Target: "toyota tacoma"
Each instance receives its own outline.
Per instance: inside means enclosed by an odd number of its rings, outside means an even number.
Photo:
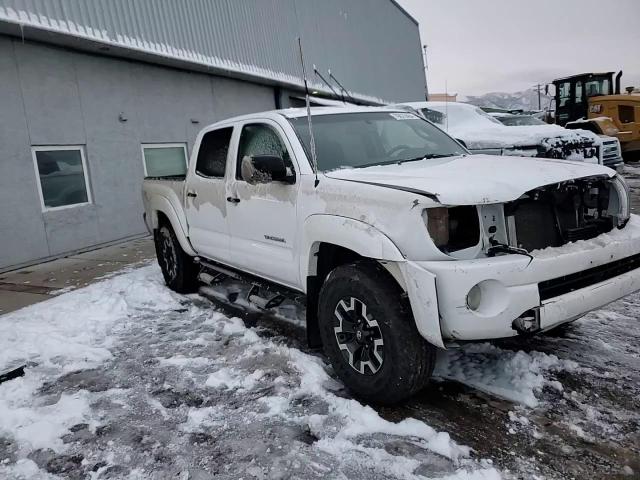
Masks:
[[[323,348],[337,375],[354,394],[366,401],[391,404],[406,398],[425,386],[433,370],[437,349],[454,348],[464,342],[543,333],[640,289],[640,222],[630,212],[628,187],[621,176],[605,166],[551,159],[474,155],[432,123],[403,109],[353,107],[345,108],[315,108],[308,119],[306,109],[282,110],[237,117],[206,127],[197,137],[185,176],[144,179],[145,222],[154,235],[158,261],[167,285],[177,292],[190,292],[223,276],[245,278],[254,284],[248,300],[266,310],[275,307],[290,295],[306,298],[306,328],[310,346]]]

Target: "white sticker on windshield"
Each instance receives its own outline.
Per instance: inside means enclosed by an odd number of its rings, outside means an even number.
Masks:
[[[419,119],[416,115],[409,113],[400,112],[396,113],[390,113],[391,116],[397,120],[419,120]]]

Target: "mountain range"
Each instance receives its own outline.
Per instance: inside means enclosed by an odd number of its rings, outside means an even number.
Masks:
[[[509,110],[521,109],[526,111],[539,110],[548,108],[552,97],[544,94],[544,91],[541,91],[540,101],[541,109],[538,105],[538,95],[536,90],[527,90],[513,93],[497,92],[493,92],[478,96],[467,95],[466,97],[458,100],[482,107],[487,107],[504,109]]]

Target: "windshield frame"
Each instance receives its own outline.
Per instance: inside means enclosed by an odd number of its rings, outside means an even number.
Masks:
[[[314,118],[330,116],[353,115],[375,113],[395,113],[410,114],[416,118],[411,121],[421,121],[427,124],[431,128],[436,130],[458,146],[461,152],[459,155],[472,155],[467,147],[458,140],[453,137],[437,124],[434,123],[413,112],[399,109],[389,109],[387,110],[376,110],[369,112],[355,112],[351,111],[326,114],[312,114],[312,127]],[[390,160],[384,161],[374,162],[370,164],[353,166],[346,165],[342,167],[326,169],[321,169],[318,165],[318,173],[324,173],[339,170],[345,168],[364,168],[376,166],[398,164],[425,159],[441,158],[445,157],[454,156],[456,154],[446,155],[431,154],[427,153],[424,156],[416,158]],[[311,153],[308,148],[306,142],[301,138],[300,133],[294,122],[295,120],[304,121],[304,128],[308,129],[307,115],[291,117],[285,116],[295,135],[303,151],[312,170],[313,170],[313,163]]]

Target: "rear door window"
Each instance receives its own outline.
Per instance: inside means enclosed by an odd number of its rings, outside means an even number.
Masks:
[[[203,136],[198,154],[196,166],[196,172],[198,175],[210,178],[221,178],[225,176],[227,158],[233,127],[227,127],[208,132]]]

